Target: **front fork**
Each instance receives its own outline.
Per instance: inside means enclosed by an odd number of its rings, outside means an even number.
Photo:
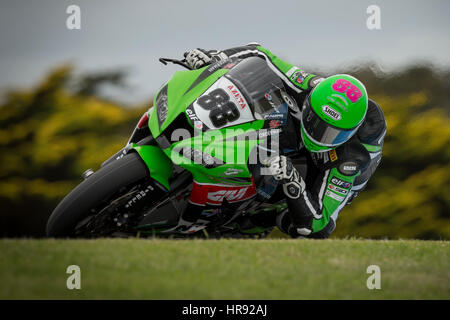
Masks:
[[[130,149],[136,151],[140,156],[146,165],[149,170],[149,174],[151,178],[152,178],[165,187],[168,191],[170,190],[169,179],[172,175],[173,171],[172,161],[167,156],[159,147],[151,145],[139,145],[135,143],[132,143]]]
[[[168,191],[170,190],[169,179],[172,176],[173,170],[172,162],[168,156],[161,150],[150,132],[148,125],[148,112],[145,112],[139,121],[132,134],[126,146],[104,162],[102,163],[102,167],[114,161],[119,159],[129,152],[134,152],[138,153],[146,165],[149,171],[149,176],[163,186]]]

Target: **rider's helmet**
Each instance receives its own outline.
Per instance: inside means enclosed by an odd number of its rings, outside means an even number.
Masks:
[[[367,92],[363,84],[355,78],[349,75],[341,74],[328,77],[318,84],[309,94],[305,100],[302,110],[301,123],[301,134],[302,140],[307,150],[311,152],[324,152],[335,148],[349,140],[355,134],[359,127],[363,123],[368,107],[368,99]]]

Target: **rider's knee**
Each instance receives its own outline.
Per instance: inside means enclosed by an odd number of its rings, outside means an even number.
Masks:
[[[289,216],[287,208],[279,214],[276,219],[276,224],[279,229],[284,233],[290,235],[292,238],[305,237],[298,234]],[[330,219],[327,225],[321,230],[317,232],[312,233],[305,238],[320,239],[324,239],[329,238],[332,233],[336,228],[336,224],[334,220]]]

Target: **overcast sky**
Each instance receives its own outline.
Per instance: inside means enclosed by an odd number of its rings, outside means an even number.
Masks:
[[[186,0],[182,1],[126,0],[0,0],[0,88],[35,85],[51,67],[64,62],[72,62],[79,71],[99,71],[115,68],[126,68],[130,69],[129,82],[132,89],[122,92],[121,99],[132,103],[147,100],[180,66],[164,66],[157,61],[160,56],[182,58],[183,52],[190,48],[222,49],[256,41],[286,60],[310,71],[312,67],[333,68],[369,59],[376,61],[383,68],[397,67],[420,60],[429,60],[439,65],[450,66],[450,18],[450,0],[413,1],[347,0],[330,1],[316,0],[302,1],[278,0],[224,1]],[[81,30],[67,30],[66,25],[66,7],[73,3],[81,8]],[[381,30],[368,30],[366,26],[367,7],[373,3],[381,8]]]

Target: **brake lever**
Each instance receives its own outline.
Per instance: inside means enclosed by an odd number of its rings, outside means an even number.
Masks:
[[[184,67],[189,70],[193,70],[192,69],[189,65],[186,64],[186,59],[180,60],[168,58],[159,58],[159,60],[162,64],[167,65],[168,62],[175,64],[180,65]]]

